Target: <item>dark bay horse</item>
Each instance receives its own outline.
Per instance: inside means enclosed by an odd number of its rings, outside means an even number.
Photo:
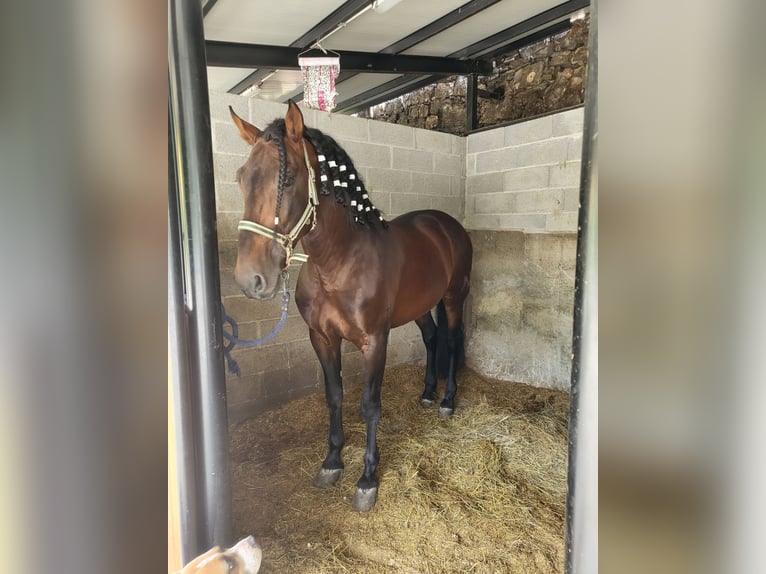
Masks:
[[[344,466],[340,455],[345,441],[342,420],[341,339],[347,339],[361,350],[364,360],[364,384],[361,409],[366,425],[367,439],[363,474],[358,482],[352,506],[359,511],[369,511],[376,502],[378,482],[376,471],[379,460],[375,431],[381,414],[381,389],[390,329],[414,320],[420,328],[427,352],[425,387],[420,401],[427,407],[436,401],[438,339],[445,338],[447,382],[439,414],[446,417],[454,411],[457,371],[463,359],[462,307],[469,290],[473,248],[465,229],[450,215],[433,209],[408,213],[387,222],[371,202],[349,156],[333,139],[317,130],[305,127],[300,109],[291,101],[285,118],[276,120],[262,131],[229,111],[242,136],[252,147],[248,158],[236,175],[246,203],[240,229],[235,279],[247,297],[268,300],[277,294],[281,274],[288,265],[297,241],[301,241],[309,260],[301,267],[295,294],[296,305],[309,328],[310,340],[323,369],[330,422],[328,453],[314,482],[320,488],[336,484]],[[439,329],[429,311],[436,305]]]

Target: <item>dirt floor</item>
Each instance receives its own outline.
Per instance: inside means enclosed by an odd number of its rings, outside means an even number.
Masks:
[[[313,479],[326,453],[328,419],[323,393],[304,398],[231,428],[234,529],[237,536],[253,534],[263,547],[262,573],[387,573],[391,572],[424,573],[473,572],[562,573],[566,480],[568,393],[485,379],[466,369],[460,373],[456,413],[449,419],[438,418],[438,406],[424,410],[419,403],[424,367],[406,365],[386,369],[382,395],[382,415],[378,435],[380,453],[378,502],[370,514],[354,512],[350,501],[363,466],[365,431],[359,412],[360,384],[344,396],[345,473],[337,485],[324,491],[313,486]]]

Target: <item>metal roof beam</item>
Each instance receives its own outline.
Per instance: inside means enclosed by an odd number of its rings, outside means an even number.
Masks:
[[[380,53],[389,54],[398,54],[455,25],[496,3],[501,0],[472,0],[424,27],[388,46],[379,51]],[[336,81],[336,85],[356,75],[356,73],[350,73],[345,71],[345,65],[343,70]],[[302,96],[301,92],[298,97]]]
[[[496,3],[501,0],[472,0],[431,23],[381,50],[382,53],[393,54],[397,54],[414,46],[444,31]]]
[[[293,48],[305,48],[314,44],[342,24],[355,17],[373,2],[370,0],[348,0],[319,23],[289,45]],[[257,70],[246,77],[230,89],[228,93],[240,94],[250,87],[263,79],[275,70],[267,68]],[[218,0],[207,0],[213,3]]]
[[[573,13],[590,5],[590,0],[570,0],[563,3],[497,33],[489,37],[450,54],[446,57],[464,58],[476,57],[492,49],[507,45],[510,41],[536,29],[566,18]]]
[[[485,74],[491,73],[492,67],[489,62],[481,60],[446,58],[428,56],[396,55],[350,51],[338,51],[345,71],[388,73],[407,73],[441,75],[480,73]],[[299,69],[298,60],[301,48],[213,41],[205,41],[208,66],[253,68],[266,67],[284,69]]]

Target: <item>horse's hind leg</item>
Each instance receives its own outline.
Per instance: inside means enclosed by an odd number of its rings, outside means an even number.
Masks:
[[[424,390],[421,399],[421,404],[425,407],[429,407],[433,405],[436,400],[436,387],[437,383],[436,360],[437,334],[437,327],[432,316],[430,311],[415,321],[421,331],[427,354],[424,385]]]
[[[448,294],[444,297],[448,326],[448,343],[449,363],[445,394],[440,406],[440,416],[450,416],[454,412],[457,387],[456,377],[457,371],[462,365],[464,354],[464,340],[462,320],[463,316],[463,303],[467,294],[467,289],[465,294],[454,297]]]
[[[335,484],[341,476],[344,467],[341,457],[341,453],[345,440],[342,423],[342,402],[343,394],[342,389],[340,353],[340,338],[324,336],[311,328],[310,333],[310,339],[322,367],[324,375],[327,406],[328,406],[330,427],[328,440],[329,446],[328,453],[315,479],[315,485],[321,488]]]
[[[364,356],[364,386],[361,404],[362,414],[366,424],[367,442],[364,458],[364,471],[357,483],[357,488],[352,503],[355,510],[362,512],[366,512],[372,509],[377,499],[378,481],[376,473],[379,460],[379,451],[377,446],[376,435],[377,426],[381,415],[381,388],[385,366],[388,336],[387,332],[382,334],[369,336],[366,344],[362,346],[362,352]]]

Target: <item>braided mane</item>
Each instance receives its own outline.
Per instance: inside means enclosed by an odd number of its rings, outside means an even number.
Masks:
[[[320,192],[323,196],[332,194],[340,205],[345,206],[356,222],[362,225],[370,224],[372,226],[378,224],[385,228],[389,226],[378,209],[370,201],[366,188],[351,159],[342,147],[331,137],[317,129],[304,127],[304,135],[314,147],[319,158]],[[285,185],[289,186],[284,146],[284,139],[286,132],[284,119],[276,119],[263,131],[265,140],[273,140],[278,149],[280,162],[277,205],[277,211],[281,204],[283,190]]]

